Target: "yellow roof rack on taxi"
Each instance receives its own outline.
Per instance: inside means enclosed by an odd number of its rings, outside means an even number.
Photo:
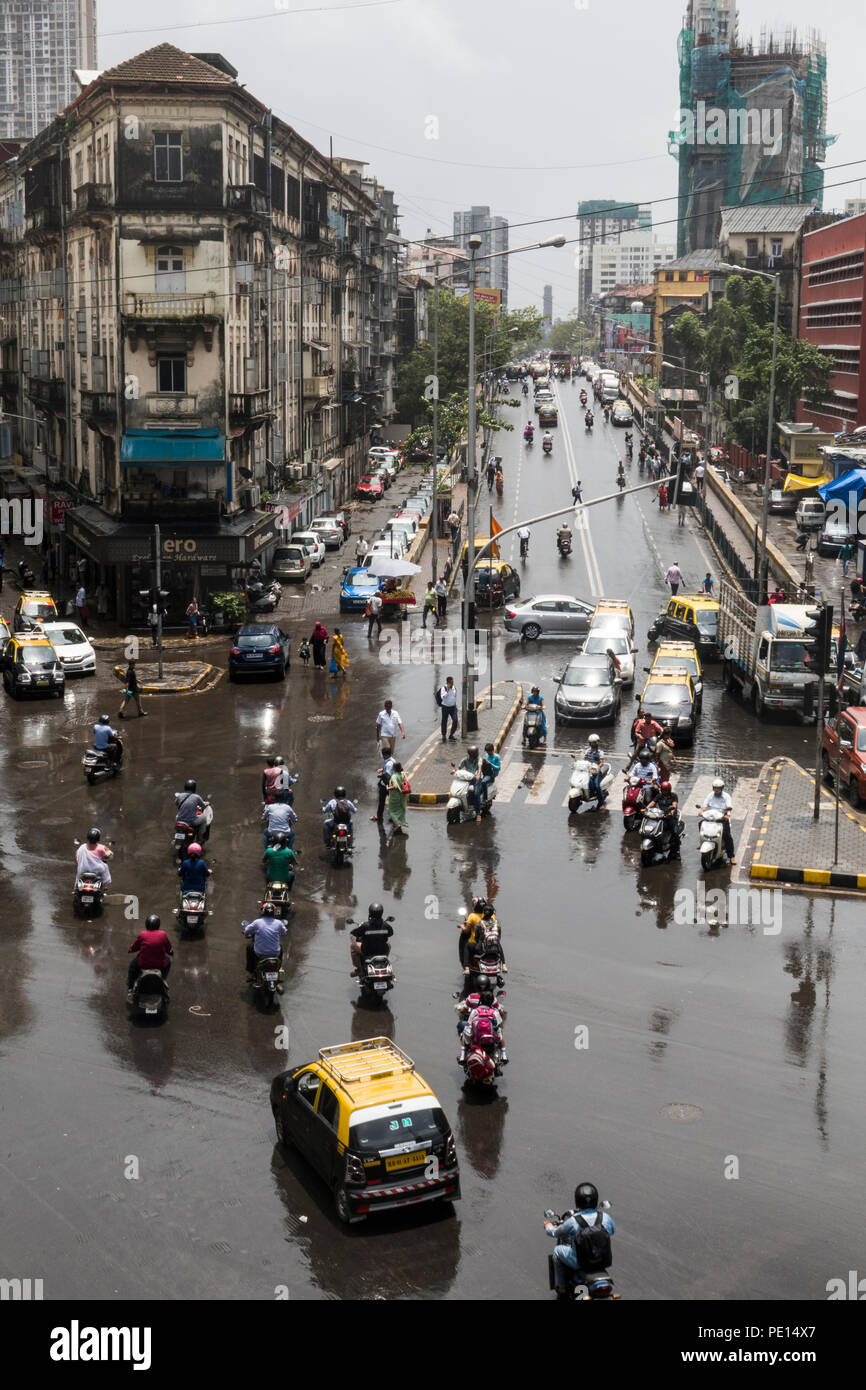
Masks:
[[[388,1038],[379,1037],[360,1041],[321,1048],[318,1054],[320,1061],[341,1085],[348,1087],[354,1083],[367,1082],[386,1077],[402,1072],[414,1072],[415,1062]]]

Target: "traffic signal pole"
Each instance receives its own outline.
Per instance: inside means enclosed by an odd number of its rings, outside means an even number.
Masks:
[[[824,699],[825,681],[824,668],[822,663],[818,689],[818,710],[816,722],[816,736],[815,793],[813,813],[813,817],[816,823],[819,819],[822,773],[822,761],[821,757],[824,726]]]
[[[822,747],[824,727],[824,709],[825,677],[830,664],[832,645],[833,607],[824,602],[819,609],[807,610],[806,616],[814,621],[814,630],[812,634],[814,642],[814,658],[817,662],[818,684],[818,705],[816,719],[815,790],[813,813],[813,820],[819,821],[822,772]],[[808,670],[810,659],[807,654],[805,664]],[[807,642],[807,653],[811,643]]]
[[[162,581],[161,572],[161,549],[160,526],[157,522],[155,526],[155,541],[156,553],[155,562],[157,601],[158,668],[158,677],[161,682],[163,678],[163,643],[161,585]]]

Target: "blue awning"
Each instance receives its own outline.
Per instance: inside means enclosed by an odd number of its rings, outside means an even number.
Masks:
[[[171,466],[182,467],[199,466],[212,467],[225,465],[225,436],[216,428],[198,428],[200,429],[128,430],[123,435],[120,458],[120,465],[130,467],[153,466]]]
[[[853,492],[858,501],[866,486],[866,471],[862,468],[854,468],[832,482],[824,484],[818,488],[818,493],[825,502],[837,499],[848,500],[850,494]]]

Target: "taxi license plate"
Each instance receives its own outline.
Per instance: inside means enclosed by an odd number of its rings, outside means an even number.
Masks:
[[[41,686],[49,684],[48,678],[37,678],[36,684]]]
[[[390,1172],[426,1164],[427,1160],[426,1151],[413,1151],[413,1152],[393,1156],[386,1158],[385,1163],[386,1171]]]

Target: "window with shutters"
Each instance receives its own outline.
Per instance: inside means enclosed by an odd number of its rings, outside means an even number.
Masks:
[[[172,294],[185,292],[186,287],[185,276],[185,260],[183,248],[165,246],[158,248],[156,255],[156,289],[158,293]]]
[[[182,181],[182,134],[178,131],[154,132],[154,179],[161,182],[174,181]]]

